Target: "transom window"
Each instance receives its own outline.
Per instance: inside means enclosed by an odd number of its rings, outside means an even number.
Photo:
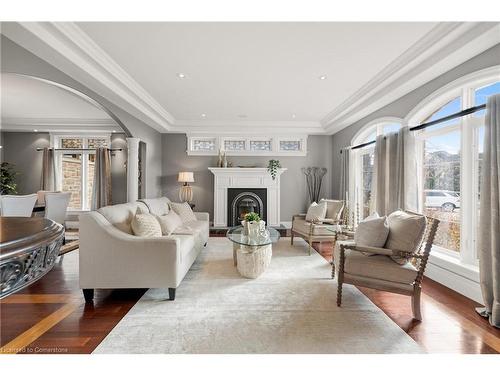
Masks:
[[[81,149],[94,149],[98,147],[110,147],[110,135],[52,135],[52,147],[64,149],[64,151],[55,152],[55,159],[57,171],[57,190],[72,193],[68,207],[69,211],[79,211],[90,210],[92,196],[94,176],[95,151]]]

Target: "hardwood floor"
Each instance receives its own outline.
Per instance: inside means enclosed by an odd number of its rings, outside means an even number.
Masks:
[[[104,338],[147,290],[142,289],[109,291],[105,290],[96,291],[94,305],[85,304],[81,291],[78,287],[78,251],[73,251],[60,258],[53,270],[42,279],[23,290],[0,301],[0,353],[91,353]],[[424,322],[412,321],[409,297],[402,296],[360,288],[362,292],[380,308],[397,324],[430,353],[500,353],[500,330],[491,327],[486,320],[475,313],[476,303],[429,279],[425,279],[423,285],[423,297],[422,306]],[[328,260],[331,260],[332,248],[331,244],[315,245],[316,250]]]

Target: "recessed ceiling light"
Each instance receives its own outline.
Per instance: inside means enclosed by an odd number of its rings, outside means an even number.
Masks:
[[[177,73],[178,78],[181,78],[182,79],[186,77],[187,76],[183,73]]]
[[[296,114],[292,114],[292,118],[295,119],[296,118]]]
[[[324,80],[328,77],[326,75],[322,75],[320,76],[319,77],[320,80]]]
[[[112,133],[116,133],[116,130],[112,130]]]
[[[207,116],[204,112],[203,114],[202,112],[201,117],[205,118]]]
[[[36,129],[33,130],[34,132],[38,132],[38,130]]]

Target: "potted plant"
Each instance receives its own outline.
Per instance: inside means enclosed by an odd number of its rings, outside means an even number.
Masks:
[[[243,221],[241,222],[244,229],[244,234],[250,237],[254,237],[258,236],[260,232],[265,230],[265,221],[261,219],[258,214],[254,212],[250,212],[245,215]]]
[[[0,194],[2,195],[13,194],[17,194],[17,190],[16,177],[18,174],[13,168],[12,164],[6,162],[2,162],[0,168]]]
[[[268,163],[268,168],[267,166],[268,171],[271,175],[272,179],[275,180],[277,173],[279,168],[281,168],[281,165],[279,160],[271,159]]]

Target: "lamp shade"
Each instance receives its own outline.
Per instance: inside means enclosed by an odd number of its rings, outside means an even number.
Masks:
[[[178,177],[178,182],[194,182],[194,179],[193,172],[179,172]]]

